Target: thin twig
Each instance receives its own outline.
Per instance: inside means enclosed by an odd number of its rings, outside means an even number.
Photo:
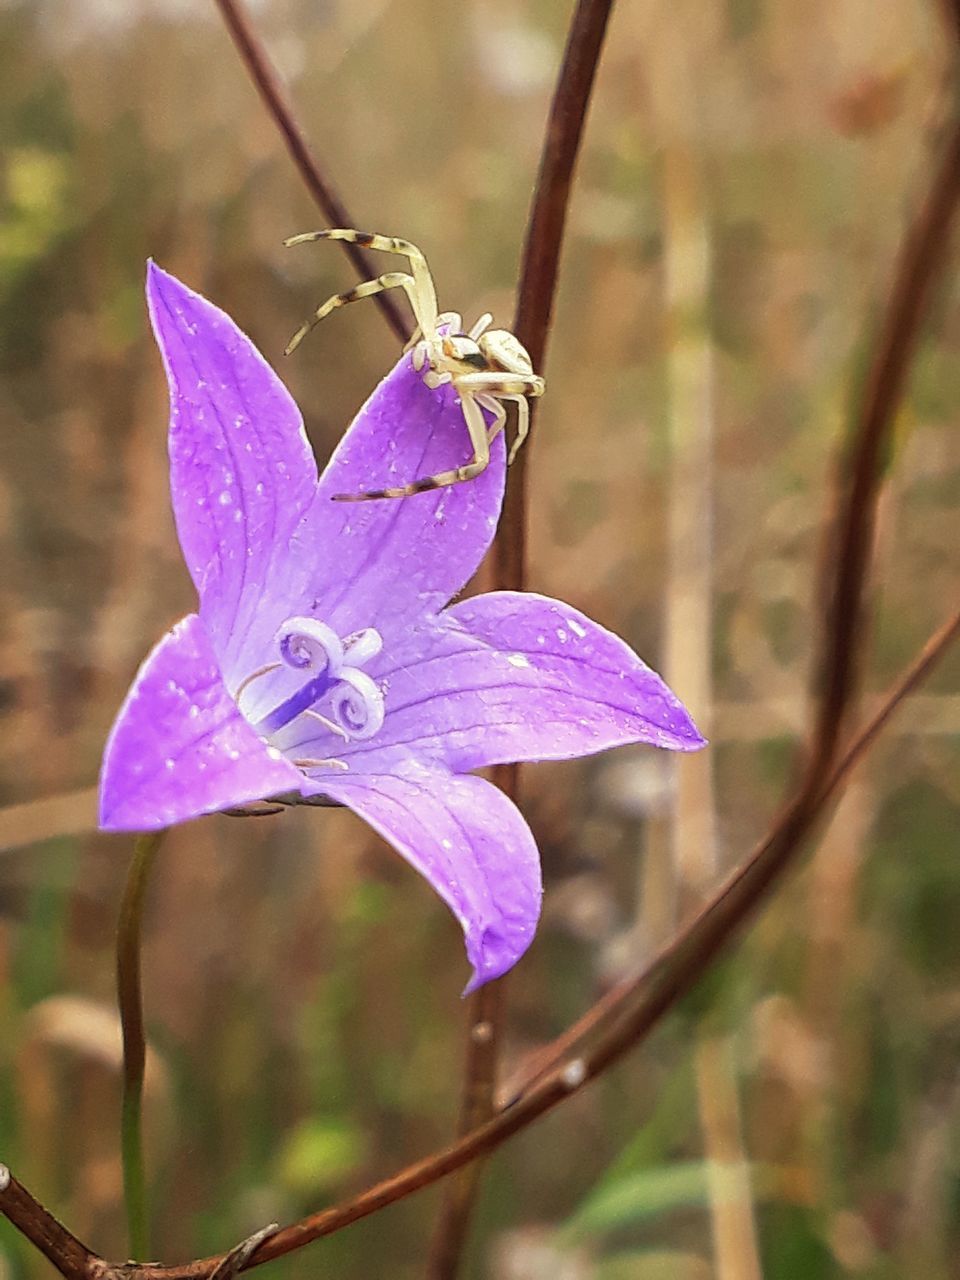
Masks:
[[[571,185],[613,0],[579,0],[570,28],[550,113],[523,251],[514,330],[530,354],[534,368],[543,373],[550,330]],[[511,472],[494,552],[494,576],[499,589],[524,589],[528,464],[531,450],[529,444],[518,455]],[[538,402],[531,402],[531,425],[535,419]]]
[[[287,98],[279,75],[239,0],[215,0],[236,46],[269,114],[282,134],[290,155],[312,197],[331,227],[353,228],[356,224],[318,162]],[[373,297],[389,326],[404,344],[411,336],[412,328],[389,293],[379,293]],[[362,281],[379,275],[379,270],[367,253],[354,244],[340,242]]]
[[[0,1211],[15,1228],[43,1254],[60,1274],[72,1280],[88,1280],[102,1261],[38,1202],[4,1165],[0,1165]]]
[[[151,867],[166,831],[138,835],[135,839],[134,853],[122,899],[118,922],[116,948],[117,997],[122,1030],[123,1058],[121,1136],[124,1194],[131,1257],[142,1259],[148,1258],[148,1219],[142,1133],[142,1100],[146,1055],[141,979],[141,947],[143,904]]]
[[[941,7],[943,11],[944,19],[950,28],[953,35],[960,41],[960,0],[941,0]]]
[[[859,634],[853,618],[862,616],[865,577],[872,541],[877,495],[882,476],[882,462],[904,386],[906,370],[936,273],[948,252],[950,226],[960,195],[960,123],[956,124],[917,218],[905,237],[877,349],[866,383],[863,401],[851,432],[853,444],[848,456],[849,481],[836,526],[840,533],[833,554],[824,558],[825,583],[820,594],[829,602],[817,668],[821,673],[816,720],[809,751],[806,780],[793,804],[797,805],[805,794],[807,802],[819,794],[818,782],[829,773],[846,715],[855,693],[855,643]],[[602,997],[577,1024],[537,1054],[534,1067],[520,1091],[541,1078],[570,1046],[622,1012],[646,977],[626,978]]]
[[[462,1138],[488,1121],[496,1111],[496,1091],[500,1041],[505,1002],[506,978],[482,986],[470,999],[460,1110],[456,1137]],[[430,1249],[425,1273],[429,1280],[453,1280],[459,1268],[466,1243],[483,1169],[482,1162],[471,1162],[448,1184]],[[502,789],[516,799],[516,787],[508,789],[509,784]]]
[[[824,640],[818,662],[819,704],[810,767],[827,768],[842,733],[844,720],[856,694],[856,647],[864,626],[866,570],[873,542],[877,490],[881,481],[894,418],[933,285],[949,249],[950,229],[960,191],[960,120],[949,139],[919,215],[903,242],[898,266],[852,436],[852,447],[844,463],[848,481],[836,528],[836,543],[824,558],[820,598],[826,602]]]
[[[522,259],[514,331],[530,352],[534,369],[542,372],[549,335],[572,180],[613,0],[578,0],[571,23],[547,122]],[[504,1001],[504,983],[502,979],[475,993],[469,1010],[462,1098],[458,1132],[462,1136],[494,1114],[496,1077]],[[494,586],[500,590],[523,590],[526,584],[527,472],[529,448],[521,451],[511,473],[494,551]],[[453,1280],[459,1269],[479,1184],[480,1169],[475,1165],[450,1186],[442,1208],[432,1246],[427,1273],[431,1280]],[[516,765],[499,766],[493,781],[515,802],[519,795],[519,771]]]

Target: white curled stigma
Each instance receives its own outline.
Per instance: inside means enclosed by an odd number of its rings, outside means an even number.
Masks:
[[[382,728],[385,712],[383,694],[373,679],[361,669],[381,652],[384,642],[375,628],[364,628],[342,639],[324,622],[309,617],[295,616],[286,620],[273,637],[281,661],[265,665],[242,683],[241,689],[260,676],[285,667],[305,677],[302,684],[252,726],[267,740],[304,714],[316,719],[346,741],[371,738]]]

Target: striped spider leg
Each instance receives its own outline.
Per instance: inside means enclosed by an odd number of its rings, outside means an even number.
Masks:
[[[511,464],[529,431],[529,397],[540,397],[546,388],[543,378],[533,372],[530,355],[512,332],[491,328],[492,316],[486,313],[467,334],[461,332],[462,318],[456,313],[439,314],[436,289],[423,252],[409,241],[350,229],[333,229],[292,236],[284,242],[287,246],[327,239],[346,241],[379,251],[395,253],[408,259],[409,272],[389,272],[329,298],[297,331],[285,350],[289,355],[320,321],[339,307],[396,287],[405,291],[418,326],[412,339],[414,369],[426,369],[423,380],[432,390],[449,383],[458,395],[473,451],[471,460],[458,468],[415,479],[403,486],[333,496],[338,502],[401,498],[470,480],[481,473],[489,463],[491,442],[506,424],[506,403],[516,403],[519,427],[507,461]],[[493,421],[488,427],[483,410],[492,415]]]

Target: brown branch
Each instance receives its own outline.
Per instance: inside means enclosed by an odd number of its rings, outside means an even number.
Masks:
[[[548,117],[522,258],[514,331],[530,352],[533,367],[542,373],[550,329],[571,186],[613,0],[579,0],[574,11]],[[462,1097],[458,1129],[461,1136],[485,1122],[494,1113],[496,1079],[504,1001],[504,983],[502,979],[475,993],[469,1009]],[[526,539],[529,447],[521,452],[511,474],[494,550],[494,586],[501,590],[524,590],[526,575]],[[479,1185],[480,1169],[475,1164],[449,1187],[440,1215],[426,1273],[433,1280],[453,1280],[459,1269]],[[515,802],[519,794],[519,769],[513,764],[497,768],[493,780]]]
[[[579,0],[570,28],[548,121],[523,252],[514,330],[531,355],[533,367],[542,374],[544,368],[572,180],[613,0]],[[494,551],[494,572],[497,588],[523,590],[525,583],[525,569],[528,446],[519,453],[511,472]],[[536,417],[537,400],[531,403],[531,424]]]
[[[721,909],[721,902],[737,892],[739,883],[753,876],[761,876],[764,862],[776,860],[788,825],[804,821],[806,830],[879,735],[900,705],[926,678],[960,633],[960,610],[932,635],[914,661],[881,699],[875,713],[858,732],[815,794],[797,796],[749,858],[717,889],[701,912],[645,966],[641,973],[620,981],[560,1036],[541,1049],[521,1080],[514,1081],[502,1104],[505,1109],[513,1105],[566,1060],[589,1038],[603,1033],[620,1017],[635,1017],[634,1001],[644,999],[644,990],[654,976],[706,923],[708,917]],[[801,806],[810,811],[806,819],[798,818],[797,809]]]
[[[907,370],[934,281],[949,249],[951,224],[960,195],[960,122],[956,123],[918,215],[904,239],[874,357],[864,387],[863,401],[851,428],[852,444],[846,459],[847,484],[836,525],[835,551],[824,559],[819,597],[828,601],[822,642],[816,664],[820,694],[808,758],[806,779],[791,807],[806,808],[828,775],[856,688],[856,649],[862,630],[866,574],[873,538],[877,498],[895,417],[903,392]],[[521,1086],[514,1083],[506,1096],[512,1097],[538,1079],[575,1043],[621,1014],[647,976],[626,978],[604,995],[576,1025],[538,1053]],[[766,882],[762,876],[755,882],[758,895],[765,892]],[[771,853],[774,877],[778,873],[775,853]]]
[[[64,1226],[17,1181],[5,1166],[0,1165],[0,1213],[47,1258],[60,1274],[73,1280],[88,1280],[98,1272],[103,1265],[102,1261]]]
[[[854,428],[851,451],[845,461],[846,493],[837,524],[836,548],[824,558],[820,598],[826,601],[824,639],[818,664],[819,702],[811,766],[826,769],[842,733],[843,723],[855,696],[857,641],[864,629],[866,571],[873,541],[877,491],[882,478],[895,413],[902,397],[906,376],[935,279],[948,253],[951,224],[960,191],[960,120],[955,125],[919,215],[904,242],[874,356],[865,383],[861,407]]]
[[[282,135],[290,155],[312,197],[331,227],[352,227],[356,224],[329,180],[325,177],[287,98],[280,77],[239,0],[214,0],[267,110]],[[381,293],[373,296],[387,323],[399,339],[405,343],[413,331],[391,294]],[[379,275],[379,269],[369,255],[356,245],[340,242],[362,281]]]
[[[943,14],[944,20],[957,40],[960,41],[960,0],[940,0],[941,7]]]
[[[457,1137],[462,1138],[488,1121],[495,1114],[497,1077],[507,978],[501,978],[482,987],[470,999]],[[452,1280],[457,1274],[466,1244],[483,1168],[481,1162],[471,1162],[447,1186],[425,1270],[426,1280]],[[516,800],[516,783],[502,788]]]

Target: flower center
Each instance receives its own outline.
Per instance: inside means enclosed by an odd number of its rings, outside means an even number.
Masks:
[[[302,683],[272,710],[252,724],[257,732],[268,739],[300,716],[311,715],[345,740],[370,738],[377,733],[384,721],[384,698],[377,684],[361,669],[382,650],[382,637],[374,628],[365,628],[342,639],[325,623],[306,617],[292,617],[282,624],[275,636],[280,661],[266,665],[244,681],[237,693],[237,699],[253,679],[285,667],[302,677]]]

